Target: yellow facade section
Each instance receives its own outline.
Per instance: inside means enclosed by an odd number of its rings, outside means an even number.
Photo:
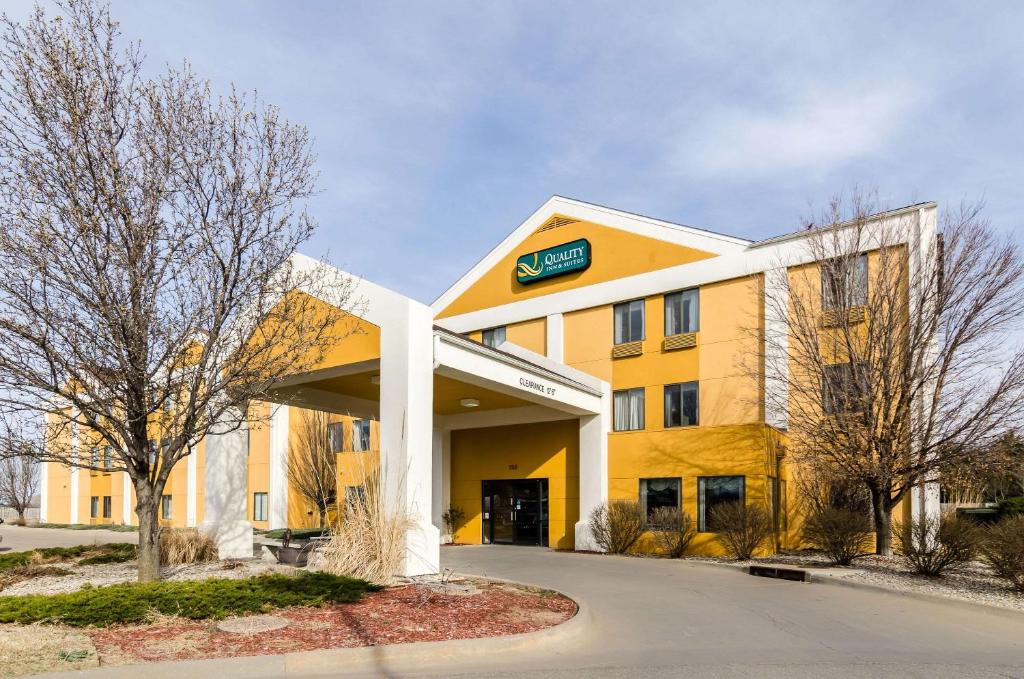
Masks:
[[[442,318],[629,276],[713,257],[712,253],[638,235],[586,221],[576,221],[566,225],[536,232],[528,237],[440,313],[436,317]],[[517,283],[515,271],[517,258],[525,254],[575,240],[585,238],[591,243],[592,265],[584,271],[524,285]]]
[[[546,319],[542,318],[509,325],[506,328],[506,337],[507,341],[542,355],[546,354]]]
[[[455,530],[455,542],[478,544],[482,542],[482,481],[489,480],[548,478],[549,501],[549,547],[557,549],[572,549],[574,545],[574,527],[579,518],[579,421],[573,420],[455,431],[451,435],[451,506],[462,508],[466,516],[464,524]]]

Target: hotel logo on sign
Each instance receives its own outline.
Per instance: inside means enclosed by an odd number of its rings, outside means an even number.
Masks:
[[[553,277],[587,269],[591,263],[591,254],[590,243],[585,238],[520,256],[517,260],[517,266],[516,270],[517,280],[520,284],[527,284]]]

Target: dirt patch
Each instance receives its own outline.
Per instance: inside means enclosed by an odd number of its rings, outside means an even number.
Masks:
[[[33,625],[25,626],[3,625],[0,629],[0,677],[12,677],[38,673],[88,668],[98,666],[98,654],[87,632],[46,625]]]
[[[572,600],[553,592],[473,580],[481,594],[469,596],[438,593],[423,585],[404,585],[369,594],[358,603],[317,608],[300,607],[277,610],[273,613],[292,623],[286,628],[259,635],[238,635],[220,631],[212,620],[200,622],[165,617],[153,624],[128,626],[86,631],[97,648],[101,665],[140,662],[276,654],[298,651],[498,636],[529,632],[565,622],[576,613],[576,604]]]

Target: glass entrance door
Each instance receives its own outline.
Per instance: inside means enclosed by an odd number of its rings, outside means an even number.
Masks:
[[[482,481],[483,513],[483,543],[533,545],[548,546],[548,479],[520,479]]]

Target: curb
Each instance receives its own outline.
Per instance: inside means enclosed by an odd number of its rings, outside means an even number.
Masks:
[[[965,610],[992,613],[1007,618],[1019,621],[1024,614],[1024,610],[1015,609],[920,592],[902,590],[871,583],[850,580],[840,576],[826,575],[816,572],[811,572],[809,583],[872,591],[901,596],[915,600],[942,604]],[[687,561],[688,564],[724,569],[731,569],[746,573],[748,566],[740,564],[706,561]],[[795,568],[799,566],[786,566]]]
[[[583,635],[594,619],[590,608],[579,600],[562,592],[557,592],[576,602],[577,612],[572,618],[555,626],[520,634],[444,641],[416,642],[352,648],[333,648],[287,653],[281,655],[142,663],[119,666],[102,666],[74,672],[76,676],[127,679],[144,675],[149,679],[171,679],[213,677],[217,679],[258,679],[262,677],[301,676],[332,676],[351,673],[371,673],[387,676],[391,671],[425,662],[470,660],[504,652],[563,647],[566,643]],[[498,578],[485,578],[491,581],[535,588],[536,585]],[[37,675],[41,677],[68,677],[72,671]]]

